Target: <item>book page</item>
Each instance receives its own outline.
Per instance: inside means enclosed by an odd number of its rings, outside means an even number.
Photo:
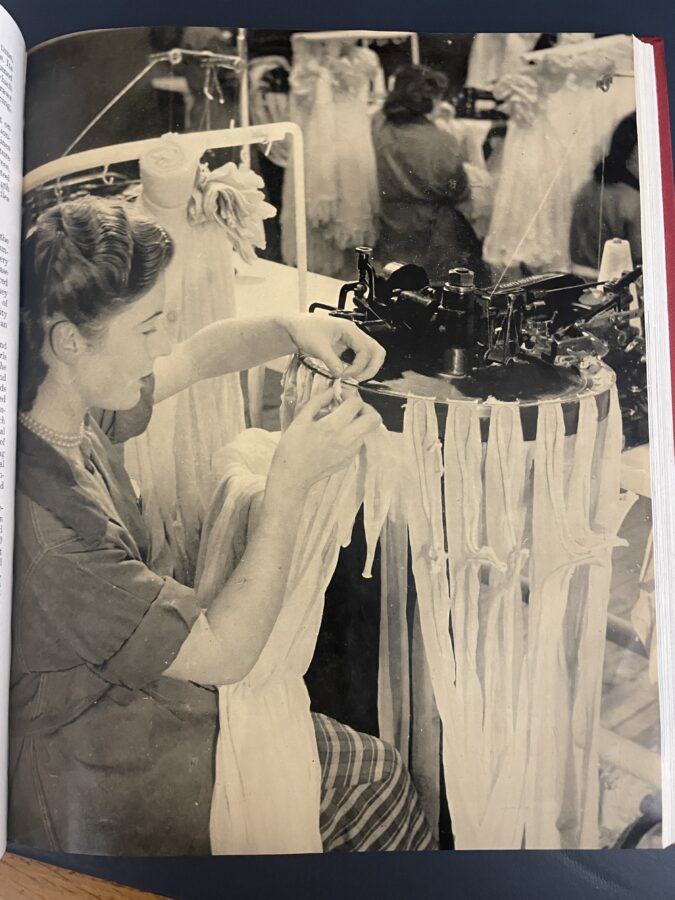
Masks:
[[[653,45],[636,39],[638,114],[641,170],[651,174],[643,180],[642,198],[645,257],[645,294],[649,299],[645,324],[651,353],[648,374],[652,455],[652,477],[655,527],[654,536],[655,604],[661,714],[661,739],[663,766],[662,802],[663,812],[663,844],[669,847],[675,840],[675,782],[673,760],[675,749],[675,611],[671,587],[675,573],[675,450],[673,441],[672,360],[673,335],[672,298],[669,303],[669,249],[673,242],[664,213],[675,202],[669,189],[668,168],[672,180],[672,164],[663,149],[671,147],[666,126],[659,128],[658,76]]]
[[[19,279],[24,86],[25,76],[25,46],[18,27],[4,9],[0,8],[0,643],[0,853],[4,852],[6,841],[6,806],[8,691],[10,656],[14,504],[17,377],[18,362]]]
[[[78,853],[171,856],[389,849],[588,849],[659,845],[661,775],[655,626],[649,417],[643,292],[640,185],[651,173],[638,157],[633,46],[630,36],[336,32],[313,34],[188,28],[104,30],[59,38],[29,52],[26,85],[24,208],[26,282],[21,302],[31,348],[21,360],[15,580],[12,691],[10,841]],[[325,416],[306,410],[339,369],[313,335],[333,332],[375,356],[355,405],[353,376],[334,386]],[[290,351],[264,316],[291,316],[309,300],[320,309],[287,328],[299,352],[281,380],[277,358]],[[364,454],[357,439],[334,469],[326,468],[350,433],[349,408],[376,423]],[[267,479],[284,478],[284,501],[259,503]],[[303,510],[281,507],[300,483],[309,498]],[[369,783],[355,800],[343,771]],[[248,54],[249,78],[232,61]],[[314,426],[335,429],[321,445]]]

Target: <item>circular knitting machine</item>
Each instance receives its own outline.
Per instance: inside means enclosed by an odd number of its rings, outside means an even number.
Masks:
[[[357,389],[381,413],[387,440],[368,450],[366,495],[371,494],[327,592],[323,626],[307,681],[314,708],[394,742],[410,768],[431,824],[458,849],[598,847],[600,697],[613,547],[631,500],[620,492],[620,458],[624,439],[616,373],[603,359],[617,348],[629,354],[637,337],[631,285],[640,270],[603,285],[588,286],[568,274],[538,276],[492,288],[477,287],[470,270],[452,269],[443,285],[430,285],[422,269],[406,265],[378,278],[364,247],[358,251],[358,280],[344,286],[334,315],[350,318],[385,347],[388,358],[377,376]],[[315,359],[295,359],[284,379],[283,415],[288,422],[312,391],[333,379]],[[372,579],[361,578],[364,560],[374,556]],[[625,388],[634,404],[637,391]]]

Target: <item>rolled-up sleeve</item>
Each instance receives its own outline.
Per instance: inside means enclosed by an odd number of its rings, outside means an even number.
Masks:
[[[47,550],[35,564],[27,581],[22,602],[35,611],[33,640],[24,641],[22,649],[25,662],[36,671],[86,664],[111,683],[137,689],[158,678],[172,662],[201,612],[194,591],[169,578],[157,575],[139,560],[128,557],[120,547],[103,545],[100,549],[67,553],[61,548]]]

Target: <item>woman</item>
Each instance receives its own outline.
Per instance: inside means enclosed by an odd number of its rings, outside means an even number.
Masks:
[[[436,126],[433,120],[439,115],[448,81],[443,74],[422,66],[406,66],[397,73],[394,87],[384,104],[383,111],[373,119],[373,132],[381,203],[379,239],[376,256],[382,267],[390,262],[415,263],[423,267],[432,281],[443,280],[449,268],[467,266],[478,271],[482,269],[480,244],[470,224],[458,208],[470,202],[470,193],[459,145],[454,136]]]
[[[592,178],[581,188],[575,200],[570,236],[570,253],[573,264],[595,270],[599,268],[598,252],[602,250],[607,239],[618,238],[627,240],[630,245],[633,263],[638,264],[642,259],[639,176],[636,115],[632,114],[623,119],[614,131],[608,153],[595,169]]]
[[[320,417],[333,395],[331,390],[313,397],[282,437],[268,477],[261,521],[229,583],[206,611],[194,591],[146,566],[147,539],[131,485],[111,445],[144,430],[153,405],[198,380],[256,365],[299,349],[324,360],[331,370],[359,380],[372,377],[383,361],[383,350],[355,327],[338,319],[307,317],[218,321],[171,348],[162,326],[163,272],[172,255],[172,241],[158,224],[133,217],[121,203],[87,198],[61,204],[42,215],[26,245],[16,520],[16,556],[11,689],[10,835],[14,842],[55,850],[112,854],[176,855],[209,853],[208,826],[217,720],[216,685],[240,681],[255,664],[279,613],[303,501],[308,486],[350,462],[380,418],[356,396]],[[325,850],[429,847],[430,836],[408,776],[393,749],[320,716],[314,719],[323,773],[321,824]],[[346,371],[338,356],[349,348],[356,355]],[[383,825],[373,833],[372,815]]]

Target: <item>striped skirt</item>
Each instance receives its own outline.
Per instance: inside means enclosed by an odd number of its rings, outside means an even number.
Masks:
[[[369,735],[360,733],[323,715],[312,714],[322,772],[320,828],[324,851],[429,850],[437,848],[427,823],[414,787],[398,753],[393,747]]]

